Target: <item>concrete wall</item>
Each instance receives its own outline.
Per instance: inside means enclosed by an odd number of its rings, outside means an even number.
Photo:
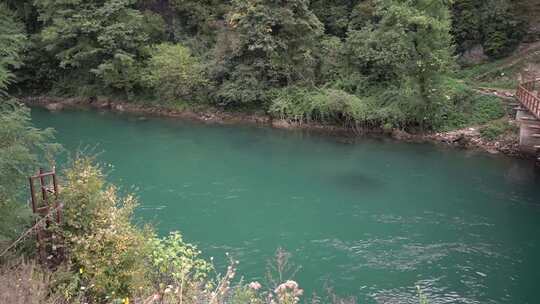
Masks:
[[[536,120],[529,120],[534,117],[526,110],[517,110],[516,116],[516,120],[520,122],[520,140],[519,144],[522,152],[533,156],[537,156],[537,149],[533,148],[536,146],[540,146],[540,138],[536,138],[531,135],[536,134],[540,134],[540,121]],[[533,128],[537,126],[539,128]]]

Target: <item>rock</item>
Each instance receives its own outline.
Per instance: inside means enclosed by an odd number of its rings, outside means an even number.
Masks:
[[[125,107],[121,104],[118,104],[114,105],[114,108],[116,111],[123,112],[125,111]]]
[[[490,149],[486,149],[487,152],[491,154],[499,154],[499,151],[496,149],[488,148]]]
[[[402,130],[397,129],[393,129],[391,134],[393,138],[400,140],[408,140],[412,139],[412,135]]]
[[[94,100],[93,102],[89,102],[90,107],[100,110],[103,109],[110,109],[111,107],[111,103],[110,105],[109,101],[103,100]]]
[[[277,120],[273,120],[272,122],[272,126],[276,128],[288,129],[292,128],[292,125],[288,121],[281,119]]]
[[[466,147],[468,146],[470,142],[470,138],[469,138],[462,133],[458,135],[458,137],[453,140],[453,143],[456,144],[461,147]]]
[[[59,111],[63,109],[63,104],[59,103],[50,103],[46,105],[45,108],[50,111]]]
[[[473,65],[481,63],[486,61],[489,59],[488,56],[486,56],[483,48],[482,45],[478,44],[465,51],[461,56],[460,59],[465,65]]]

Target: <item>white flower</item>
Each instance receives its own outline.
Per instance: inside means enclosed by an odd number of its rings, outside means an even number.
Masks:
[[[256,281],[255,282],[251,282],[248,286],[250,286],[248,287],[254,290],[258,290],[262,287],[260,283]]]

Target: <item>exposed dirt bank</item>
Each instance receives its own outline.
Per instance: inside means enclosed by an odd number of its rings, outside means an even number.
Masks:
[[[268,126],[281,129],[300,129],[351,137],[358,137],[367,134],[389,136],[398,140],[412,142],[430,142],[465,149],[472,149],[487,152],[493,154],[503,154],[514,157],[526,157],[519,151],[518,142],[518,136],[510,135],[496,141],[489,141],[482,138],[478,127],[474,127],[448,132],[411,134],[401,130],[384,131],[380,129],[352,129],[344,127],[313,123],[296,123],[278,119],[274,119],[268,115],[262,114],[235,112],[229,112],[216,108],[206,108],[202,110],[176,109],[134,103],[130,103],[105,99],[92,100],[76,98],[62,98],[39,96],[37,97],[27,97],[20,99],[27,105],[43,107],[51,111],[60,111],[66,109],[94,109],[104,111],[123,112],[141,115],[171,117],[198,121],[206,123],[223,124],[252,124]]]

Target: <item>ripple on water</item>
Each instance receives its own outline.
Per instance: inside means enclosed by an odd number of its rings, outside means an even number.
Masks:
[[[491,303],[493,302],[481,302],[472,298],[472,296],[464,295],[445,287],[443,277],[418,281],[416,285],[422,291],[422,295],[425,296],[430,304],[446,304],[453,303],[468,304]],[[375,291],[370,295],[377,303],[392,304],[419,304],[418,296],[419,297],[417,288],[413,286],[414,287],[400,288],[386,289]]]

